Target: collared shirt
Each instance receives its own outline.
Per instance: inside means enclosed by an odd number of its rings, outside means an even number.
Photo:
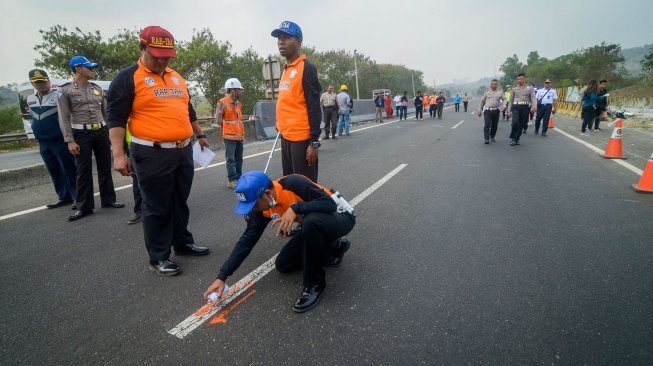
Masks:
[[[549,104],[553,104],[554,101],[557,100],[557,93],[555,89],[551,88],[547,89],[543,88],[544,89],[539,89],[536,94],[536,98],[538,102],[538,103],[546,105]]]
[[[336,104],[336,98],[337,94],[333,92],[329,93],[330,92],[326,92],[321,95],[320,99],[320,103],[322,107],[334,107]]]
[[[196,114],[190,102],[190,98],[185,81],[177,72],[167,67],[163,75],[152,72],[139,60],[136,64],[124,69],[112,80],[107,97],[107,107],[108,123],[110,128],[119,127],[125,128],[129,119],[129,131],[132,136],[154,142],[172,142],[184,140],[192,136],[193,132],[191,123],[197,119]]]
[[[396,95],[393,100],[395,104],[395,106],[400,106],[401,98],[401,96],[400,95]]]
[[[517,85],[512,88],[511,98],[510,102],[508,106],[508,112],[510,112],[514,104],[523,103],[527,103],[531,106],[535,106],[537,102],[535,96],[535,92],[532,86],[528,85],[521,86]]]
[[[60,86],[57,93],[58,99],[58,103],[59,124],[66,142],[74,141],[71,124],[87,124],[104,122],[106,118],[105,105],[105,101],[102,88],[98,85],[90,81],[86,87],[81,87],[75,82],[69,82]]]
[[[337,103],[340,111],[343,112],[347,112],[349,109],[349,104],[351,100],[351,99],[347,92],[343,91],[341,91],[337,96]]]
[[[462,101],[464,102],[468,102],[469,101],[469,97],[470,96],[466,95],[462,97]]]
[[[58,119],[57,96],[57,92],[51,89],[47,94],[41,95],[37,92],[26,97],[26,102],[32,117],[31,126],[32,130],[36,139],[41,142],[47,142],[58,141],[63,142],[63,138]]]
[[[291,141],[301,141],[310,140],[311,142],[318,141],[321,131],[320,125],[322,118],[320,104],[320,94],[321,90],[316,67],[306,59],[306,55],[302,55],[291,63],[286,63],[279,84],[279,95],[276,106],[276,127],[284,139]]]
[[[492,108],[501,108],[501,109],[505,108],[505,104],[506,102],[503,90],[499,89],[495,90],[489,89],[482,95],[477,111],[480,112],[487,109]]]

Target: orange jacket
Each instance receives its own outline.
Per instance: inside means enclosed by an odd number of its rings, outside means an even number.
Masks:
[[[279,179],[272,182],[275,188],[276,194],[276,199],[277,204],[273,207],[267,210],[262,212],[263,216],[269,218],[273,218],[275,214],[281,217],[292,204],[298,202],[305,202],[293,192],[289,190],[285,190],[279,182],[282,178]],[[311,181],[311,183],[323,190],[327,195],[331,196],[333,193],[332,191],[318,184]]]
[[[222,117],[222,138],[226,140],[240,141],[244,141],[244,125],[242,121],[242,103],[239,101],[233,102],[229,96],[226,96],[219,100],[222,105],[222,109],[223,113]]]

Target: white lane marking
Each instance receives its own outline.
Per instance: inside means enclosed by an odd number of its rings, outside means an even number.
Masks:
[[[199,316],[195,316],[196,312],[188,317],[172,329],[167,332],[181,340],[207,320],[224,308],[241,294],[249,289],[255,283],[269,273],[274,267],[274,263],[278,253],[254,270],[248,274],[232,286],[240,289],[218,304]],[[408,165],[403,163],[375,183],[350,201],[350,205],[354,207]]]
[[[569,133],[565,132],[558,128],[555,128],[554,131],[558,132],[571,139],[579,143],[600,154],[604,153],[604,151],[591,144],[573,136]],[[620,159],[609,159],[620,165],[641,176],[644,172],[642,170]]]
[[[460,121],[460,122],[453,126],[452,125],[452,129],[455,129],[465,121],[463,120]]]

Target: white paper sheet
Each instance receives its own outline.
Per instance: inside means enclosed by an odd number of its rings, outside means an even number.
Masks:
[[[214,152],[208,148],[204,148],[203,151],[200,146],[198,141],[196,141],[193,146],[193,160],[206,169],[215,156]]]

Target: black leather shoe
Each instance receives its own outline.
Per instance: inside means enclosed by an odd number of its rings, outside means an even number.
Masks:
[[[77,210],[77,202],[75,201],[73,201],[73,203],[71,207],[72,210]]]
[[[338,139],[335,134],[334,136],[333,134],[332,139]]]
[[[138,212],[135,212],[134,217],[128,220],[127,223],[130,225],[135,224],[142,221],[142,214],[139,210]]]
[[[330,266],[337,266],[341,264],[345,253],[350,249],[351,243],[349,239],[343,237],[336,240],[333,246],[334,248],[334,255],[331,261]]]
[[[68,217],[68,221],[70,222],[78,220],[86,216],[93,214],[93,210],[89,210],[85,211],[78,210],[70,216]]]
[[[484,143],[485,144],[489,144],[489,140],[485,140]]]
[[[323,137],[323,140],[326,140],[331,138],[327,135],[328,136]]]
[[[173,262],[169,260],[164,261],[150,262],[149,265],[149,269],[156,272],[158,275],[165,276],[173,276],[178,275],[181,271],[180,267]]]
[[[60,200],[55,203],[46,205],[47,209],[52,209],[60,207],[68,204],[74,201],[70,199],[66,200]]]
[[[124,208],[125,206],[125,204],[123,203],[119,203],[115,202],[113,203],[104,203],[100,206],[103,208]]]
[[[175,255],[180,256],[188,255],[191,256],[201,256],[208,255],[210,251],[209,248],[205,247],[196,246],[195,244],[185,244],[184,246],[179,248],[175,248]]]
[[[299,297],[293,307],[293,311],[298,313],[302,313],[312,309],[316,306],[318,301],[322,294],[324,289],[316,285],[309,288],[304,288],[302,295]]]
[[[547,133],[546,132],[542,132],[541,136],[544,137],[548,136],[547,135]]]
[[[495,138],[491,138],[490,141],[494,143],[495,142],[496,142]]]
[[[519,140],[515,140],[515,145],[520,145]]]

